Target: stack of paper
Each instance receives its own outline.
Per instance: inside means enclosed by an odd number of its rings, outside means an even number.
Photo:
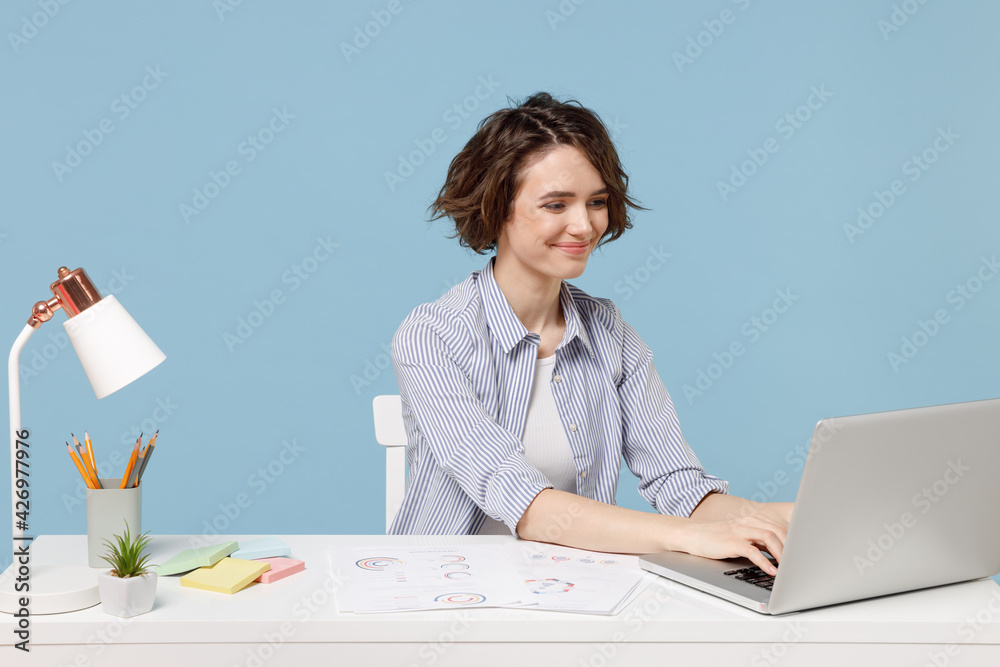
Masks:
[[[657,578],[640,569],[637,556],[597,553],[530,542],[520,542],[502,545],[467,545],[448,547],[421,547],[395,546],[330,548],[333,572],[345,576],[347,586],[336,594],[338,610],[358,613],[475,607],[512,607],[595,614],[616,614]]]
[[[552,545],[523,541],[514,545],[519,553],[515,560],[520,578],[529,593],[521,596],[525,607],[554,611],[609,615],[617,614],[657,578],[640,568],[637,556],[592,552]]]
[[[269,563],[232,558],[224,558],[210,567],[202,567],[181,578],[181,586],[231,594],[243,589],[271,567]]]
[[[187,572],[199,568],[213,565],[238,549],[238,545],[236,541],[227,542],[197,549],[188,549],[179,553],[164,563],[153,568],[159,576],[164,576]]]

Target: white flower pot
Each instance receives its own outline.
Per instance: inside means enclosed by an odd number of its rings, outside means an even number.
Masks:
[[[112,576],[109,571],[98,575],[99,590],[103,611],[108,614],[126,618],[145,613],[151,610],[154,603],[157,580],[157,574],[153,571],[136,577],[122,578]]]

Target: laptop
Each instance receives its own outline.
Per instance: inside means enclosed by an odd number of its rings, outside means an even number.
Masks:
[[[986,577],[1000,573],[1000,529],[997,525],[997,511],[1000,506],[1000,398],[971,402],[820,420],[813,433],[777,575],[770,577],[746,559],[715,560],[674,552],[644,555],[639,562],[644,569],[765,614],[780,614]]]

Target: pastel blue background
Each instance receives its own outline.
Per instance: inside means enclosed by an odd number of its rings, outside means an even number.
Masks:
[[[425,222],[449,162],[487,113],[538,90],[576,98],[602,115],[615,136],[636,196],[649,210],[636,215],[634,229],[593,257],[578,286],[615,300],[652,349],[685,431],[707,470],[731,480],[733,493],[791,501],[800,476],[796,458],[818,418],[993,397],[1000,364],[996,350],[1000,280],[985,280],[960,309],[955,295],[1000,248],[995,209],[1000,102],[996,82],[998,4],[902,2],[916,13],[895,15],[893,2],[568,2],[402,2],[393,16],[384,2],[245,2],[225,13],[209,2],[59,4],[19,0],[2,6],[0,129],[2,340],[12,342],[61,265],[84,267],[104,293],[114,293],[169,356],[164,365],[108,399],[96,401],[74,353],[59,348],[63,313],[37,331],[22,356],[23,424],[31,430],[32,533],[83,533],[82,482],[65,455],[63,441],[88,429],[101,460],[120,474],[135,431],[160,429],[159,446],[144,483],[144,528],[157,533],[375,533],[383,531],[383,451],[373,444],[371,397],[398,391],[384,352],[401,318],[487,262],[457,246],[444,221]],[[845,229],[898,178],[905,190],[852,244]],[[907,363],[893,367],[888,357],[941,309],[947,319]],[[771,138],[778,149],[725,199],[717,186]],[[69,173],[53,168],[104,119],[115,128]],[[239,169],[196,216],[182,211],[231,160]],[[914,182],[905,165],[951,129],[951,144]],[[282,298],[245,340],[226,339],[276,289]],[[385,178],[438,130],[434,151],[391,187]],[[374,16],[392,19],[353,54],[342,51]],[[273,121],[283,129],[250,160],[246,141]],[[793,305],[775,321],[766,313],[780,289],[794,295]],[[710,365],[737,341],[746,351],[727,368]],[[625,480],[620,504],[643,509],[633,481]],[[311,260],[319,240],[339,246],[323,262]],[[790,135],[780,119],[797,112],[806,120]],[[700,370],[716,378],[695,395]],[[662,266],[650,261],[654,251],[671,255]],[[772,319],[765,332],[752,317]]]

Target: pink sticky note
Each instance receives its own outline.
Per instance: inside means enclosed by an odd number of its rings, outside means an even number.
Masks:
[[[264,584],[271,583],[289,576],[293,574],[304,570],[305,565],[303,561],[282,557],[255,559],[256,561],[269,563],[272,568],[254,580]]]

